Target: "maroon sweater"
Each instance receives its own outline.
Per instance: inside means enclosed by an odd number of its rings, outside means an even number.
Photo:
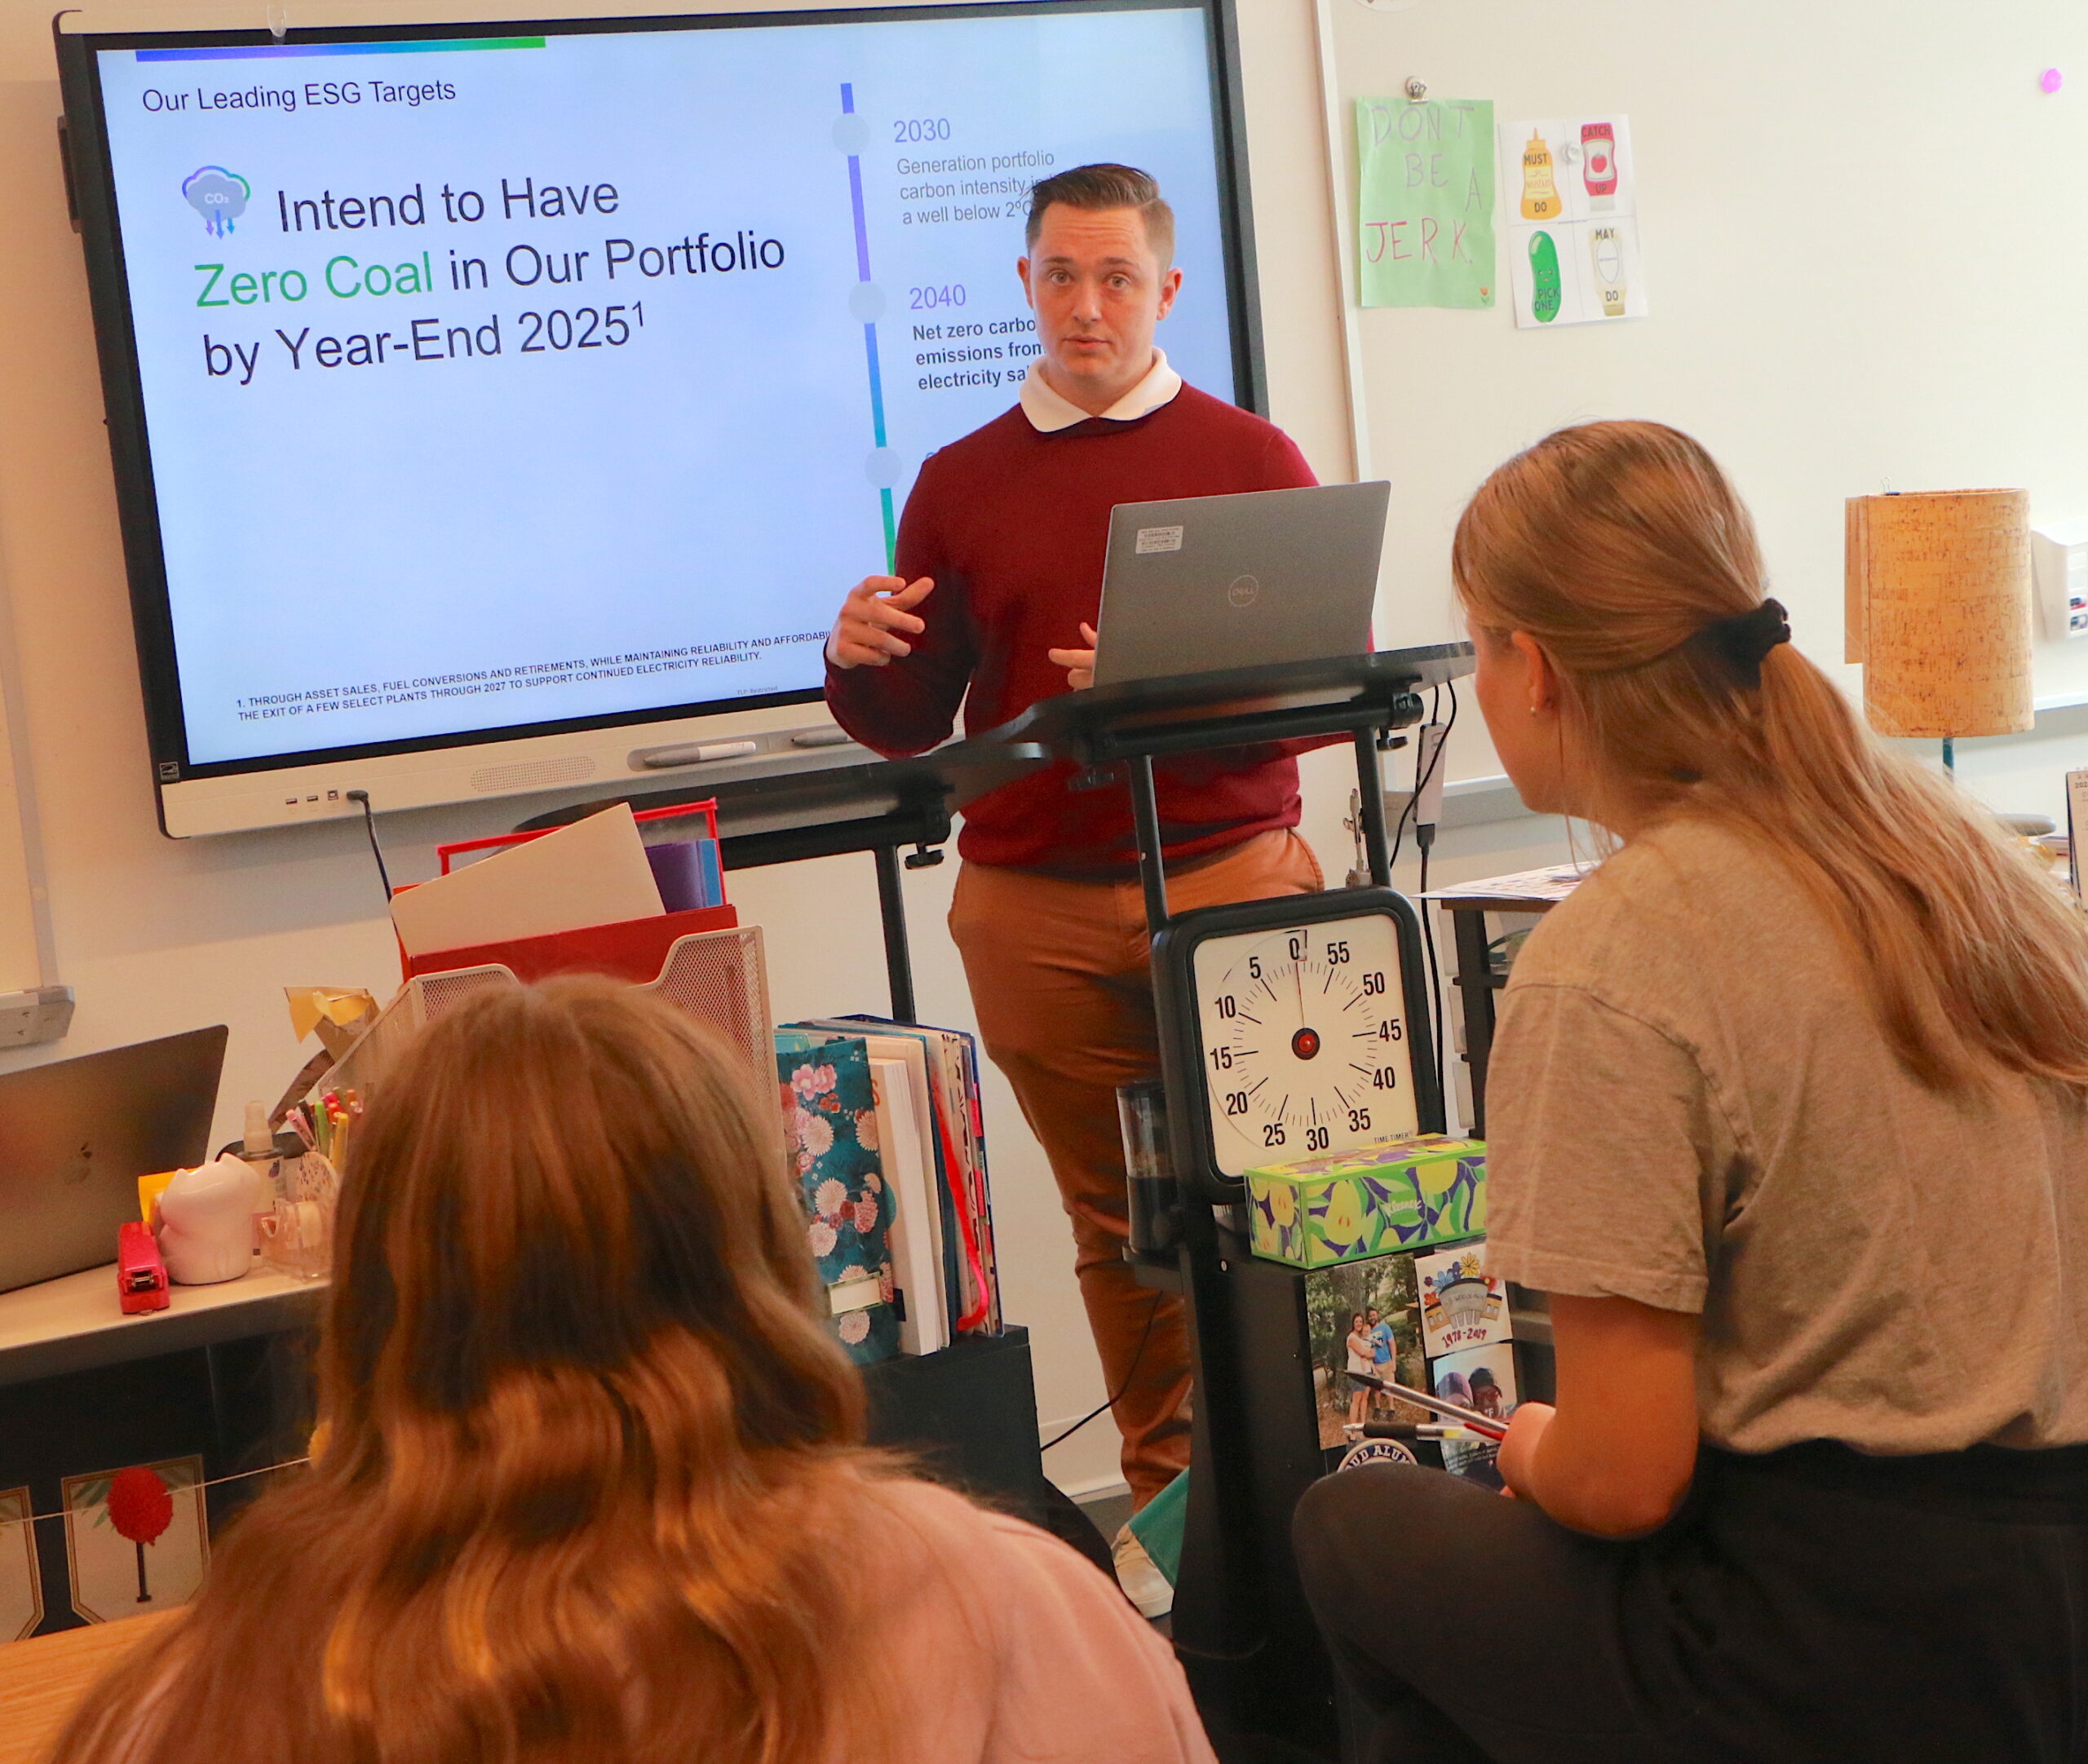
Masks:
[[[1082,647],[1079,623],[1097,620],[1111,509],[1121,503],[1309,486],[1316,481],[1294,443],[1270,422],[1186,385],[1168,405],[1130,422],[1094,418],[1049,434],[1037,432],[1018,406],[927,458],[906,504],[897,538],[896,573],[909,581],[928,575],[937,587],[915,610],[927,624],[909,656],[883,667],[828,668],[825,696],[838,723],[855,738],[887,756],[918,754],[947,737],[962,701],[967,734],[984,733],[1068,688],[1065,673],[1047,660],[1049,648]],[[1062,763],[1013,781],[971,803],[958,847],[973,862],[1103,876],[1130,873],[1136,853],[1127,786],[1120,782],[1082,792],[1068,789],[1073,768]],[[1174,859],[1218,851],[1300,818],[1295,759],[1265,749],[1157,763],[1157,798],[1166,855]]]

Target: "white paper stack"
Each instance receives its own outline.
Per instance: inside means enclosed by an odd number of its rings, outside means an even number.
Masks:
[[[661,915],[665,909],[629,805],[618,806],[396,894],[391,910],[402,944],[409,957],[566,932]]]

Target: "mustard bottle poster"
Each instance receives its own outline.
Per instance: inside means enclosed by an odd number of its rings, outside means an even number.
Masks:
[[[1356,99],[1359,177],[1359,223],[1356,238],[1360,303],[1366,307],[1492,307],[1496,303],[1497,284],[1493,219],[1495,193],[1493,104],[1484,100],[1413,100],[1400,98]]]
[[[1550,147],[1539,131],[1534,129],[1522,151],[1523,183],[1520,212],[1522,219],[1533,221],[1557,219],[1560,214],[1560,202],[1555,172],[1555,161]]]
[[[1518,327],[1538,329],[1643,317],[1648,312],[1636,207],[1635,171],[1627,117],[1611,115],[1503,122],[1499,130],[1502,203],[1509,224],[1503,270],[1510,282]]]

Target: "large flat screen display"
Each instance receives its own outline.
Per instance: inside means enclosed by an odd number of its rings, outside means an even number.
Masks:
[[[73,157],[103,281],[96,290],[154,742],[161,780],[817,697],[823,639],[846,587],[887,565],[898,515],[922,459],[1008,407],[1038,344],[1015,271],[1029,186],[1055,170],[1108,159],[1151,170],[1177,210],[1185,292],[1159,340],[1189,380],[1223,397],[1251,395],[1217,15],[1208,4],[1037,4],[294,33],[88,38],[68,77]]]

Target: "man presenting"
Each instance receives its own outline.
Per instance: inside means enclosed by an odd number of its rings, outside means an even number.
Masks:
[[[1294,444],[1269,422],[1184,384],[1152,339],[1179,291],[1172,214],[1149,175],[1122,166],[1091,165],[1055,175],[1033,187],[1020,273],[1043,351],[1029,368],[1015,408],[924,461],[898,530],[896,577],[869,577],[849,594],[826,646],[828,704],[849,734],[887,756],[919,753],[946,738],[961,701],[969,734],[995,727],[1046,697],[1090,684],[1110,510],[1119,503],[1307,486],[1316,480]],[[1077,792],[1063,763],[993,790],[967,809],[950,928],[963,960],[983,1038],[1047,1155],[1075,1233],[1077,1273],[1122,1439],[1122,1470],[1140,1506],[1188,1464],[1189,1360],[1180,1299],[1139,1286],[1121,1254],[1128,1232],[1126,1177],[1113,1092],[1157,1072],[1157,1045],[1129,794],[1123,784]],[[1156,782],[1174,910],[1317,890],[1321,873],[1301,838],[1296,763],[1266,749],[1156,763]]]

